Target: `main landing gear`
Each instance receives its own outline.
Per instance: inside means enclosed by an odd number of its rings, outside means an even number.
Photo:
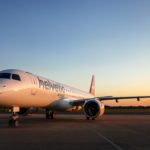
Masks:
[[[91,117],[86,117],[87,120],[91,119],[89,118]]]
[[[90,118],[91,117],[86,117],[86,120],[90,120]],[[95,120],[95,118],[91,118],[93,120]]]
[[[18,121],[19,117],[17,114],[18,111],[19,113],[20,108],[18,107],[13,107],[11,110],[12,114],[9,118],[9,122],[8,123],[9,127],[14,128],[19,126],[19,119]]]
[[[46,119],[55,119],[55,115],[54,112],[48,109],[46,109]]]

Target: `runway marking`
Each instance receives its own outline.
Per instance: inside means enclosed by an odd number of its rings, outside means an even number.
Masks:
[[[117,145],[109,139],[102,134],[95,128],[94,129],[91,125],[87,125],[93,128],[89,128],[88,126],[88,130],[89,129],[95,133],[100,137],[107,141],[109,143],[118,150],[124,150],[122,148]]]

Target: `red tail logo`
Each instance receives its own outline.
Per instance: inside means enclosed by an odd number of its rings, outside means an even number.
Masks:
[[[90,89],[89,93],[93,95],[95,95],[95,78],[93,74],[92,79]]]

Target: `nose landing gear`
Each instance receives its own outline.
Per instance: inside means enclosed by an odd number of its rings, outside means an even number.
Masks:
[[[14,128],[19,126],[19,119],[18,121],[19,117],[16,113],[20,111],[20,108],[18,107],[13,107],[11,110],[12,114],[9,118],[9,122],[8,123],[9,127]]]
[[[10,116],[9,121],[8,125],[9,123],[9,127],[14,128],[19,126],[19,122],[18,117],[17,115],[12,115],[14,116]]]

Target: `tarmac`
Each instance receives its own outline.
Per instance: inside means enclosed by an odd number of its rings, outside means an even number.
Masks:
[[[150,150],[150,115],[134,115],[130,114],[126,115],[104,115],[101,119],[95,120],[85,120],[85,115],[62,115],[58,114],[54,120],[46,120],[44,114],[39,114],[35,116],[29,117],[24,117],[20,118],[20,126],[17,128],[8,128],[8,120],[9,114],[0,114],[0,150],[61,150]]]

